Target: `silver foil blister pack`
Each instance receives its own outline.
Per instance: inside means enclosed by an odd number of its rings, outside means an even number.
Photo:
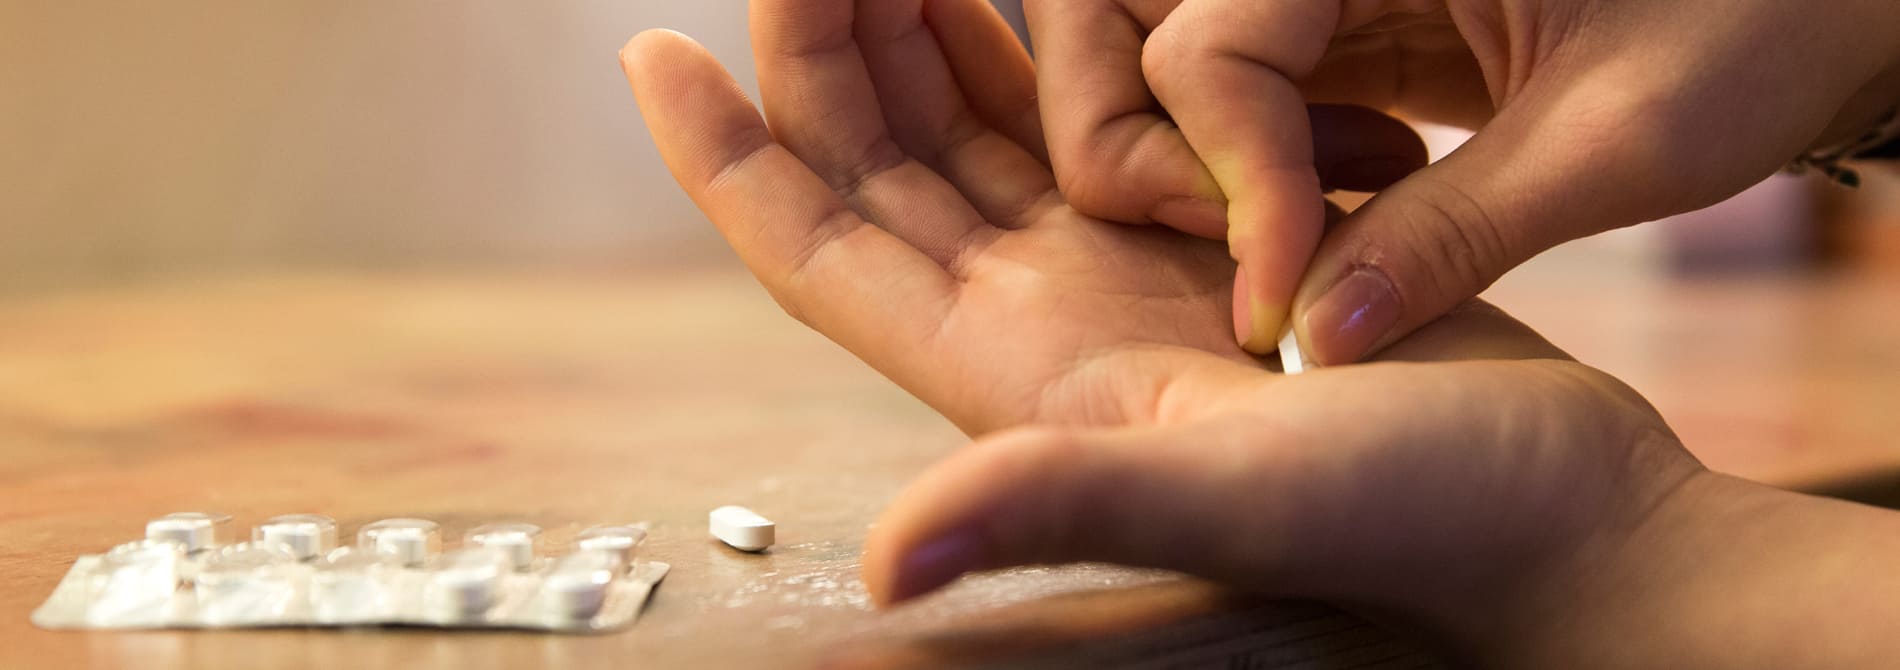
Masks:
[[[644,525],[597,526],[577,534],[570,549],[552,557],[540,554],[539,527],[517,523],[489,524],[467,531],[460,547],[444,553],[438,524],[423,519],[389,519],[362,526],[353,546],[338,546],[338,526],[328,517],[304,514],[275,517],[254,528],[249,542],[224,542],[230,517],[204,513],[176,513],[148,522],[145,539],[117,546],[102,554],[81,556],[31,619],[44,628],[195,628],[401,626],[506,629],[577,633],[605,632],[631,625],[670,566],[640,556]]]

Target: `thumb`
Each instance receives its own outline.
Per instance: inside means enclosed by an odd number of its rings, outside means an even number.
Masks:
[[[1021,565],[1098,561],[1178,570],[1233,583],[1287,583],[1265,558],[1285,554],[1280,546],[1296,516],[1283,499],[1268,503],[1275,486],[1257,477],[1276,452],[1263,446],[1260,427],[1252,428],[1247,449],[1239,432],[1214,423],[1181,429],[1146,428],[1083,432],[1027,428],[982,440],[926,473],[894,502],[871,532],[864,556],[863,580],[878,603],[887,606],[932,591],[965,573]]]
[[[1567,241],[1706,205],[1767,175],[1740,175],[1726,183],[1688,184],[1667,161],[1680,139],[1663,130],[1672,125],[1626,87],[1599,95],[1578,92],[1605,89],[1577,87],[1554,99],[1590,99],[1590,104],[1540,104],[1520,98],[1452,155],[1395,183],[1338,224],[1321,243],[1295,296],[1293,324],[1309,356],[1324,366],[1357,362],[1476,296],[1506,272],[1544,250]]]

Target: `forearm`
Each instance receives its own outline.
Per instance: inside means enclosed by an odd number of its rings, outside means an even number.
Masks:
[[[1538,598],[1543,612],[1520,639],[1503,641],[1492,659],[1512,667],[1621,667],[1822,668],[1889,667],[1900,654],[1900,638],[1891,627],[1900,617],[1900,513],[1781,491],[1717,474],[1694,479],[1625,538],[1597,543],[1554,589]]]

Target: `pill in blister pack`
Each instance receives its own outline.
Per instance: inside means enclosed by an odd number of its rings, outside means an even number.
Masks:
[[[577,632],[606,632],[631,624],[670,566],[638,556],[647,531],[639,525],[595,526],[575,536],[572,550],[556,557],[539,554],[540,527],[522,523],[492,523],[467,531],[459,548],[443,553],[440,526],[425,519],[396,518],[363,525],[354,546],[338,546],[338,525],[326,516],[302,514],[273,517],[252,529],[250,542],[227,542],[228,515],[178,512],[150,521],[144,539],[116,546],[102,554],[81,556],[32,619],[44,628],[204,628],[397,625]]]

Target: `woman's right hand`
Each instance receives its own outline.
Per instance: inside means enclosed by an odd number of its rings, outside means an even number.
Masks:
[[[1765,178],[1805,150],[1850,137],[1900,100],[1900,4],[1885,0],[1810,3],[1762,0],[1028,0],[1026,7],[1037,49],[1040,101],[1054,168],[1069,203],[1085,213],[1120,222],[1156,221],[1187,232],[1226,237],[1241,266],[1235,298],[1240,340],[1254,353],[1270,351],[1287,325],[1296,329],[1310,354],[1326,365],[1358,361],[1474,296],[1515,265],[1558,243],[1715,203]],[[1450,157],[1423,170],[1406,137],[1363,120],[1341,129],[1337,108],[1308,108],[1316,102],[1361,105],[1404,117],[1475,128],[1477,136]],[[1321,183],[1393,184],[1323,236]]]

